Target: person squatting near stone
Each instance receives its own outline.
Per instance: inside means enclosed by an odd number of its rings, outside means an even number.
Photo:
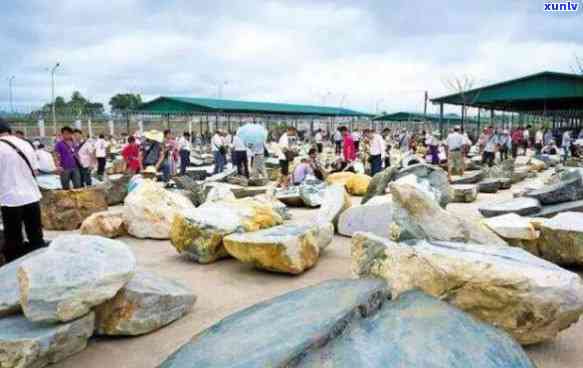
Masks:
[[[0,251],[0,255],[3,253],[6,262],[10,262],[26,254],[42,247],[46,246],[43,236],[40,202],[41,196],[35,177],[39,167],[35,151],[30,143],[13,135],[9,124],[0,118],[0,206],[4,230],[4,247]],[[28,242],[24,242],[23,235],[23,226],[27,237]]]

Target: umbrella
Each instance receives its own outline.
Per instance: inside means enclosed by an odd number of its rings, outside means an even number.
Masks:
[[[253,123],[249,123],[239,128],[237,132],[237,136],[242,140],[245,145],[254,145],[264,143],[266,142],[268,134],[267,130],[261,125]]]

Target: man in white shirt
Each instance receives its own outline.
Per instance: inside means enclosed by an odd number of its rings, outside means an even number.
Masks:
[[[500,142],[500,137],[501,133],[498,131],[492,133],[492,135],[488,137],[485,146],[482,159],[482,163],[483,165],[487,164],[490,167],[494,165],[495,158],[496,154],[496,150],[498,149]]]
[[[190,164],[190,155],[192,150],[191,137],[189,132],[184,132],[182,137],[178,141],[178,145],[180,160],[180,175],[186,175],[186,169]]]
[[[54,161],[54,157],[47,151],[46,152],[45,146],[41,143],[35,140],[34,145],[36,149],[36,154],[39,166],[39,172],[42,174],[53,174],[56,170],[56,166]]]
[[[10,262],[32,251],[45,246],[42,228],[40,203],[41,195],[35,177],[39,167],[35,152],[31,144],[12,135],[10,126],[0,118],[0,206],[4,229],[4,237],[5,243],[4,247],[0,252],[0,258],[3,252],[6,261]],[[22,234],[23,225],[28,239],[27,247],[25,245]]]
[[[448,177],[451,181],[451,176],[454,171],[460,175],[464,176],[464,170],[462,150],[464,145],[466,141],[464,137],[460,132],[460,128],[456,126],[453,131],[453,132],[449,134],[446,141],[448,156]]]
[[[213,174],[223,173],[226,163],[226,157],[227,149],[225,141],[223,132],[221,130],[217,130],[213,136],[211,140],[211,147],[214,159],[215,164]]]
[[[314,139],[316,146],[318,154],[321,154],[323,151],[323,137],[321,129],[318,129],[316,132]]]
[[[287,132],[283,134],[280,138],[278,142],[279,149],[278,156],[281,172],[279,185],[285,188],[289,187],[289,174],[290,176],[289,167],[290,161],[292,160],[295,152],[295,143],[297,139],[296,135],[296,131],[294,127],[288,127]]]
[[[232,141],[233,145],[232,150],[232,163],[237,169],[238,175],[242,176],[249,177],[248,162],[247,152],[247,148],[242,140],[239,135],[234,135]]]
[[[107,148],[109,147],[109,143],[105,139],[105,135],[101,134],[95,144],[95,155],[97,159],[98,165],[97,176],[102,179],[105,172],[107,152]]]
[[[383,137],[372,129],[367,129],[366,133],[369,143],[369,158],[371,165],[371,177],[378,173],[382,171],[383,156],[385,153],[385,143]]]

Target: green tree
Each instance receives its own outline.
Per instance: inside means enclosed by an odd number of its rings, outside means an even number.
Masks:
[[[133,94],[127,93],[129,94],[117,94],[110,99],[109,104],[113,113],[122,113],[136,108],[142,103],[142,99],[140,94]]]

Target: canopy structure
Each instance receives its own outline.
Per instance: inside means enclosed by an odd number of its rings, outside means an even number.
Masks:
[[[432,124],[437,124],[440,120],[440,114],[426,114],[418,112],[396,112],[398,113],[384,114],[371,119],[375,122],[396,123],[409,123],[416,124],[419,122],[424,122]],[[461,123],[461,116],[456,114],[446,114],[442,117],[447,125],[455,125]],[[474,118],[468,118],[465,123],[476,124],[479,122]]]
[[[494,116],[494,111],[500,111],[518,113],[522,116],[533,116],[542,117],[553,121],[553,127],[557,128],[570,127],[580,127],[583,119],[583,75],[571,74],[545,71],[539,73],[478,88],[437,98],[430,100],[435,104],[440,104],[440,119],[442,123],[444,118],[443,111],[443,104],[458,105],[490,110],[492,121]]]
[[[148,114],[189,114],[212,113],[235,114],[276,115],[301,116],[334,117],[366,117],[370,116],[369,114],[339,107],[318,106],[263,102],[256,102],[203,98],[177,97],[170,97],[162,96],[143,104],[136,109],[136,112]]]

